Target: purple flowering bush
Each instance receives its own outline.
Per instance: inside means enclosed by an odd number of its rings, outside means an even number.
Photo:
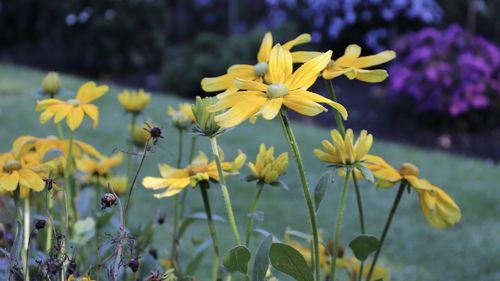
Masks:
[[[498,105],[500,98],[500,50],[498,46],[480,37],[472,36],[458,25],[452,25],[446,29],[425,28],[417,32],[408,33],[396,41],[393,48],[398,54],[398,58],[388,70],[391,76],[389,88],[390,96],[398,98],[409,98],[411,102],[419,112],[431,112],[442,113],[454,117],[484,109],[491,109]]]

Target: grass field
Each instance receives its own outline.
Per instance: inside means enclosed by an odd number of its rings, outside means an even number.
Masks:
[[[375,135],[375,144],[372,152],[383,156],[395,166],[407,161],[412,162],[421,168],[421,174],[432,182],[446,190],[456,201],[462,209],[463,219],[456,227],[446,230],[435,230],[427,223],[420,210],[416,193],[405,194],[382,253],[380,264],[390,267],[392,280],[410,281],[415,280],[500,280],[500,220],[500,167],[489,164],[484,161],[377,140]],[[8,150],[11,143],[17,136],[27,134],[42,136],[55,134],[55,126],[51,124],[42,125],[38,123],[39,114],[34,112],[35,100],[32,93],[38,86],[45,72],[23,67],[0,64],[0,151]],[[264,191],[259,209],[265,213],[263,221],[256,222],[256,226],[268,230],[280,239],[287,226],[308,232],[307,214],[293,161],[285,178],[291,189],[269,188]],[[113,85],[110,92],[96,103],[100,106],[100,124],[96,131],[91,129],[88,121],[77,133],[77,137],[94,145],[106,154],[117,148],[126,149],[127,127],[129,116],[123,113],[115,97],[122,88]],[[278,122],[271,121],[238,127],[219,138],[227,158],[232,159],[238,149],[242,149],[253,162],[260,142],[275,145],[278,152],[285,151],[287,147]],[[166,105],[175,105],[182,100],[169,94],[154,94],[153,101],[147,111],[147,116],[163,127],[166,138],[161,140],[154,154],[146,160],[146,165],[141,175],[158,175],[156,164],[160,162],[175,163],[177,147],[177,133],[166,124]],[[364,199],[368,233],[379,235],[397,189],[377,190],[363,183],[362,191]],[[325,129],[293,123],[294,129],[301,148],[311,187],[327,167],[313,156],[312,149],[319,146],[320,140],[329,137]],[[230,177],[228,183],[235,213],[243,234],[244,220],[255,191],[253,183],[245,183],[243,179],[250,171],[245,166],[239,176]],[[167,212],[167,218],[173,203],[172,199],[157,200],[152,197],[152,193],[140,187],[137,191],[132,211],[137,222],[154,219],[159,210]],[[339,182],[334,187],[329,189],[318,213],[319,224],[326,239],[331,239],[340,191]],[[354,193],[350,191],[342,236],[345,245],[359,232]],[[217,186],[213,186],[210,193],[216,214],[225,216],[222,196]],[[223,252],[232,245],[229,224],[218,224],[218,233],[221,237]],[[62,75],[63,86],[74,91],[84,80],[77,77]],[[201,211],[201,195],[195,190],[190,192],[192,209]],[[171,241],[165,229],[160,229],[155,237],[156,243],[170,245]],[[208,236],[205,223],[201,222],[189,231],[201,237]],[[199,139],[199,148],[208,151],[208,139]],[[204,270],[210,270],[210,255],[205,255]],[[263,239],[256,234],[252,240],[256,243]],[[185,248],[190,249],[190,244],[187,240]]]

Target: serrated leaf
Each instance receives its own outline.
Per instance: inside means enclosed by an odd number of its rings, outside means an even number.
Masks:
[[[275,269],[288,275],[299,281],[313,281],[313,275],[311,269],[307,264],[303,256],[294,248],[286,244],[280,243],[273,243],[270,249],[269,256],[272,265]]]
[[[373,173],[365,166],[361,164],[357,165],[356,164],[356,168],[360,171],[364,178],[372,183],[376,182],[375,181],[375,179]]]
[[[226,269],[231,272],[238,271],[246,275],[248,268],[248,263],[251,257],[251,254],[247,247],[243,246],[244,245],[239,245],[229,250],[226,254],[223,259],[223,264]]]
[[[333,172],[334,171],[330,170],[323,173],[315,187],[314,193],[315,207],[315,211],[317,211],[322,200],[325,194],[328,187],[329,186],[334,182]]]
[[[272,244],[272,235],[269,235],[263,240],[259,246],[255,255],[255,259],[253,263],[252,273],[252,281],[259,281],[264,280],[269,266],[269,254],[270,248]]]
[[[363,261],[373,252],[376,251],[379,246],[380,242],[379,241],[375,236],[369,235],[361,235],[352,240],[349,244],[349,246],[352,250],[355,256],[358,260]]]

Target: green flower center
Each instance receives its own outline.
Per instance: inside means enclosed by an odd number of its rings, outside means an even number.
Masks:
[[[267,93],[266,93],[269,98],[277,98],[282,97],[288,94],[288,89],[284,84],[280,83],[275,83],[277,84],[272,84],[268,86]]]
[[[265,62],[261,62],[254,65],[254,72],[256,76],[260,77],[264,76],[268,69],[269,68],[267,63]]]
[[[6,162],[3,167],[4,172],[8,173],[12,173],[13,171],[20,170],[22,167],[19,161],[15,160],[10,160]]]
[[[70,99],[66,102],[69,104],[73,106],[78,106],[80,105],[80,101],[77,99]]]

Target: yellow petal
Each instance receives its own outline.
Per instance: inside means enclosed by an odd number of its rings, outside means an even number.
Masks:
[[[84,142],[78,140],[74,140],[74,143],[79,147],[85,152],[88,154],[97,158],[99,158],[101,157],[101,153],[96,149],[92,146]]]
[[[318,77],[319,73],[327,66],[331,59],[332,51],[328,51],[323,54],[312,59],[308,61],[298,68],[293,74],[290,80],[287,81],[286,84],[289,90],[301,89],[305,90],[312,86]]]
[[[231,87],[233,87],[233,81],[235,77],[234,75],[230,74],[226,74],[217,77],[213,77],[203,78],[201,81],[201,85],[202,89],[206,92],[216,92],[225,90]]]
[[[274,98],[276,99],[271,99],[266,102],[261,108],[259,112],[262,116],[263,118],[267,120],[271,120],[275,118],[275,117],[279,112],[281,108],[283,102],[283,98]]]
[[[14,171],[10,174],[4,174],[3,177],[0,178],[0,190],[3,191],[12,191],[16,190],[17,187],[19,182],[19,175],[17,171]]]
[[[23,169],[19,170],[19,183],[28,187],[34,191],[39,192],[43,190],[45,186],[44,182],[39,175],[32,171],[28,169]]]
[[[154,177],[144,177],[142,181],[142,185],[146,188],[155,190],[168,187],[167,186],[166,179],[162,178]]]
[[[384,81],[388,76],[388,74],[386,70],[379,69],[373,70],[357,70],[359,69],[355,70],[355,74],[354,78],[359,80],[362,81],[370,83],[376,83]]]
[[[109,87],[105,85],[100,85],[102,86],[97,87],[95,83],[91,81],[84,83],[79,89],[76,95],[76,99],[78,99],[82,104],[89,103],[102,96],[108,91]]]
[[[321,105],[313,101],[303,98],[299,95],[292,95],[290,94],[283,97],[283,104],[287,107],[301,114],[309,116],[314,116],[322,112],[327,111],[327,109]]]
[[[249,80],[245,80],[237,78],[234,81],[235,86],[241,90],[256,91],[266,92],[267,90],[267,85],[264,84],[259,82]]]
[[[54,119],[54,123],[58,123],[62,120],[69,114],[73,107],[73,106],[66,104],[62,104],[58,106],[57,105],[56,113]]]
[[[73,131],[77,129],[81,124],[83,120],[84,114],[83,109],[80,107],[74,107],[68,115],[66,119],[66,122],[71,131]]]
[[[241,102],[231,107],[231,109],[224,113],[220,114],[215,117],[215,120],[221,127],[226,128],[233,127],[241,123],[252,116],[258,112],[260,108],[267,100],[267,99],[263,97],[254,96],[252,97],[246,97],[245,102]]]
[[[325,103],[329,105],[340,113],[344,120],[346,120],[348,116],[348,113],[345,107],[339,103],[333,101],[315,93],[303,90],[296,90],[291,92],[289,96],[293,96],[297,95],[301,97],[302,99],[306,99],[319,103]]]
[[[254,91],[244,91],[236,93],[227,96],[219,100],[217,103],[207,107],[207,110],[211,112],[215,112],[223,110],[231,107],[239,103],[251,103],[255,98],[259,98],[266,99],[264,94],[262,92]]]
[[[308,43],[311,41],[311,37],[310,34],[306,33],[303,33],[296,37],[296,38],[285,43],[283,46],[284,49],[289,50],[295,46],[302,44]]]
[[[169,188],[165,191],[161,193],[155,194],[154,197],[160,199],[158,198],[170,197],[175,195],[181,192],[185,188]]]
[[[361,47],[355,44],[351,44],[346,47],[344,54],[344,56],[356,57],[356,58],[360,56],[361,52]]]
[[[314,58],[323,54],[322,52],[304,51],[293,51],[295,52],[291,52],[293,62],[296,63],[304,63]]]
[[[35,111],[40,111],[50,106],[58,104],[64,103],[64,102],[58,99],[54,99],[53,98],[49,99],[46,99],[41,101],[37,101],[37,105],[36,106]]]
[[[228,68],[227,72],[235,77],[249,80],[253,78],[251,77],[255,77],[254,66],[255,65],[243,64],[236,64]]]
[[[278,44],[273,47],[270,54],[269,67],[269,78],[271,83],[284,83],[288,77],[292,74],[292,70],[293,66],[292,59],[290,52],[285,49],[279,44]]]
[[[98,107],[92,104],[85,104],[81,106],[83,109],[86,115],[90,116],[89,117],[93,122],[93,128],[96,129],[98,124],[99,112]]]
[[[260,47],[258,52],[257,57],[258,62],[268,62],[273,42],[273,38],[271,33],[267,32],[264,36]]]
[[[374,55],[361,57],[357,59],[353,67],[360,68],[365,68],[385,63],[395,58],[396,57],[396,53],[395,52],[391,50],[387,50]]]
[[[405,176],[404,178],[409,182],[411,186],[418,190],[432,191],[434,188],[434,187],[431,183],[424,179],[417,178],[416,176]]]
[[[57,106],[49,106],[41,113],[40,118],[40,124],[44,124],[54,116],[56,112]]]

